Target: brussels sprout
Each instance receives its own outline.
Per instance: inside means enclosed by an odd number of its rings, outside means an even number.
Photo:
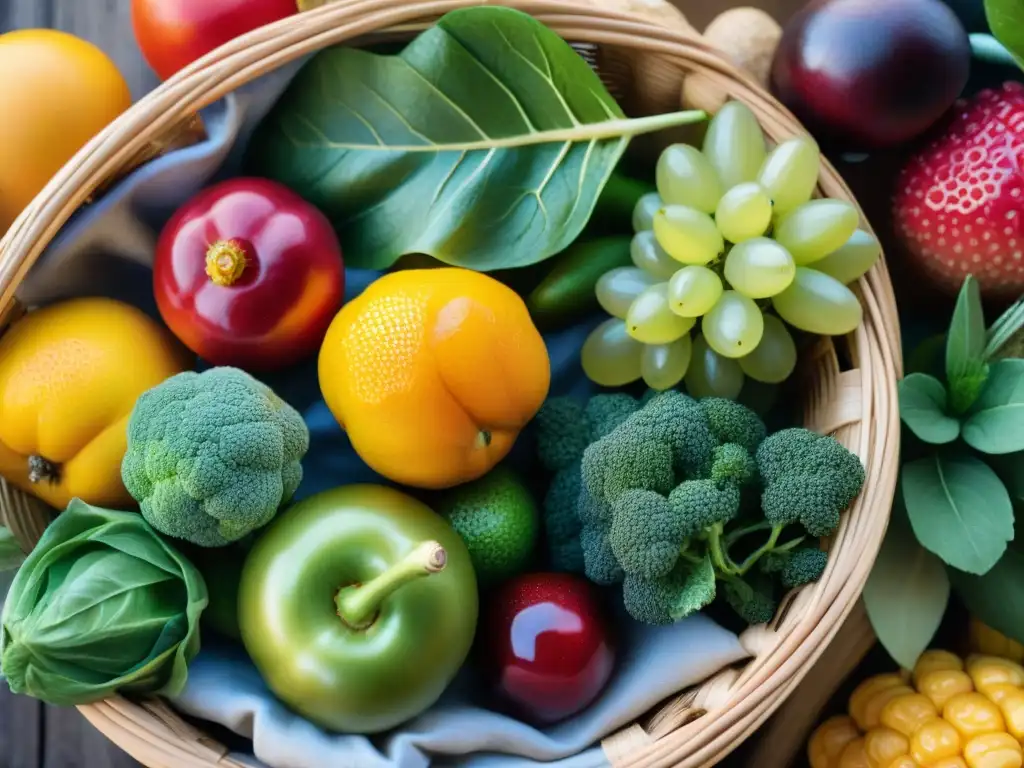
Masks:
[[[75,498],[47,530],[21,566],[11,586],[0,621],[0,670],[14,693],[23,693],[54,705],[67,706],[96,702],[117,692],[177,694],[185,685],[188,665],[199,650],[199,619],[208,602],[207,587],[199,571],[155,532],[139,514],[93,507]]]

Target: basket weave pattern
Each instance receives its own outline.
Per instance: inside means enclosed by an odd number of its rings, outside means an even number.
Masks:
[[[696,688],[682,693],[603,742],[604,751],[615,766],[696,768],[716,764],[764,722],[808,672],[854,608],[881,543],[896,482],[899,425],[896,389],[901,357],[895,301],[884,261],[853,286],[864,307],[863,325],[846,339],[822,339],[801,366],[804,425],[835,437],[862,458],[867,470],[866,485],[828,544],[833,553],[820,581],[787,597],[771,625],[748,628],[739,638],[751,657],[743,667],[724,671]],[[195,128],[195,113],[258,76],[329,45],[411,37],[448,11],[482,2],[469,0],[337,0],[329,4],[247,34],[201,59],[145,97],[92,140],[51,181],[0,241],[0,328],[20,311],[14,296],[20,282],[69,217],[156,146],[175,146],[175,138]],[[679,109],[684,76],[698,76],[720,94],[745,102],[757,116],[767,137],[774,142],[806,131],[749,75],[736,69],[685,24],[650,21],[599,7],[595,0],[504,0],[500,3],[530,13],[570,42],[594,46],[597,68],[629,115]],[[80,709],[90,722],[139,761],[153,768],[241,767],[220,744],[201,733],[160,700],[134,701],[118,697]],[[27,548],[36,542],[54,511],[0,481],[0,518]],[[853,201],[852,193],[823,158],[819,194]]]

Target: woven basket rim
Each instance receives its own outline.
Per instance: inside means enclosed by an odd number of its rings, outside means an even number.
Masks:
[[[670,722],[663,734],[634,724],[604,742],[606,754],[617,765],[699,767],[719,762],[772,713],[803,678],[854,609],[884,535],[896,483],[899,422],[895,382],[902,373],[898,315],[884,257],[855,287],[864,309],[864,323],[842,342],[855,362],[853,370],[841,371],[832,342],[823,345],[818,366],[825,374],[811,382],[809,400],[841,406],[807,411],[811,427],[834,434],[865,461],[868,479],[832,541],[833,556],[821,581],[796,593],[784,613],[770,625],[750,628],[739,637],[752,656],[742,670],[727,670],[701,685],[688,699],[704,714],[689,725]],[[395,32],[414,33],[451,9],[488,4],[510,6],[532,14],[572,42],[586,42],[656,58],[665,65],[702,76],[717,89],[750,105],[773,140],[806,133],[797,120],[748,74],[738,70],[691,29],[675,29],[574,0],[339,0],[250,32],[202,58],[153,90],[97,135],[64,166],[0,239],[0,318],[14,305],[17,287],[61,227],[98,187],[123,172],[127,160],[144,153],[148,144],[163,141],[194,119],[195,113],[250,80],[328,45]],[[225,748],[192,727],[161,701],[132,702],[118,696],[79,709],[96,727],[135,758],[153,768],[237,766]],[[37,539],[44,513],[36,502],[0,494],[0,519],[26,524]],[[818,189],[827,196],[857,201],[830,163],[823,157]],[[858,204],[863,228],[872,231]]]

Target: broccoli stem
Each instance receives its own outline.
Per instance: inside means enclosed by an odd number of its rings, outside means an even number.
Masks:
[[[708,529],[705,535],[708,542],[710,555],[715,568],[725,574],[734,574],[738,573],[737,567],[728,555],[727,548],[723,546],[722,536],[723,528],[722,523],[716,523]]]
[[[758,532],[770,530],[774,527],[772,524],[766,521],[761,522],[730,532],[725,538],[725,547],[728,549],[737,541],[747,535]]]

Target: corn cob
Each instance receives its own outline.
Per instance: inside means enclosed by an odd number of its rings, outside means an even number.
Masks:
[[[846,714],[828,718],[815,729],[808,742],[808,756],[811,768],[1021,768],[1024,763],[1024,667],[1012,660],[990,655],[971,655],[964,659],[948,651],[932,650],[922,654],[913,671],[876,675],[861,682],[850,696]]]

